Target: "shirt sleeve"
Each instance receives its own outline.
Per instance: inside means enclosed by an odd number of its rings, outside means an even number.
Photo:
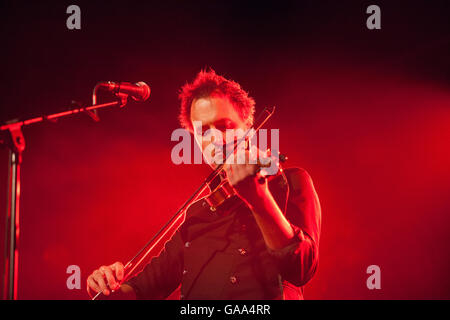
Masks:
[[[321,225],[321,210],[319,200],[311,178],[305,170],[298,168],[293,168],[285,171],[287,179],[289,183],[289,195],[286,212],[286,216],[294,231],[294,236],[291,243],[287,246],[278,250],[272,250],[268,248],[269,254],[275,259],[283,279],[291,283],[296,286],[304,286],[313,276],[317,268],[319,255],[319,241]]]
[[[165,299],[181,284],[183,265],[182,241],[178,230],[171,239],[165,244],[164,249],[158,256],[153,258],[144,268],[141,272],[126,282],[129,285],[134,289],[137,299]]]

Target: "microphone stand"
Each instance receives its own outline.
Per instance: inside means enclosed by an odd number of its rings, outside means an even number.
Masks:
[[[58,119],[75,114],[86,113],[95,121],[99,121],[97,110],[100,109],[117,106],[124,107],[127,102],[128,95],[121,93],[117,93],[119,100],[96,105],[98,85],[94,89],[92,97],[93,105],[87,107],[83,107],[48,115],[41,116],[22,121],[12,120],[0,126],[0,132],[2,136],[0,139],[0,145],[4,145],[9,149],[8,184],[7,207],[5,231],[5,251],[4,290],[3,295],[6,300],[17,300],[18,268],[18,262],[19,254],[18,249],[20,229],[19,224],[20,184],[20,171],[23,158],[22,154],[25,149],[25,139],[22,131],[22,127],[48,120],[54,122]]]

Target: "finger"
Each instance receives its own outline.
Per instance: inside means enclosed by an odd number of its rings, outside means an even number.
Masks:
[[[105,275],[109,288],[115,290],[118,285],[114,276],[113,271],[110,267],[102,266],[100,269]]]
[[[245,170],[247,174],[247,175],[252,176],[257,175],[255,174],[259,171],[260,167],[258,165],[252,164],[248,164],[247,166],[246,164]]]
[[[225,162],[222,167],[222,170],[226,172],[229,168],[229,163]]]
[[[89,288],[95,292],[98,293],[100,290],[100,288],[94,280],[92,276],[93,275],[90,275],[87,280],[88,291],[89,293]]]
[[[115,262],[115,263],[111,265],[111,267],[115,273],[116,278],[120,281],[124,278],[124,265],[120,262]]]
[[[98,270],[96,270],[93,275],[93,278],[97,283],[100,289],[99,291],[103,292],[103,294],[108,295],[109,295],[110,292],[107,287],[104,277],[104,273]]]
[[[250,149],[248,153],[249,153],[249,163],[254,164],[258,164],[258,155],[259,149],[255,148],[251,148],[253,149]]]
[[[254,150],[256,151],[248,151],[246,154],[246,158],[245,175],[248,176],[248,175],[253,176],[263,167],[265,166],[262,162],[261,160],[268,160],[266,159],[262,159],[261,157],[262,151],[258,149]],[[260,153],[260,157],[258,157],[258,153]],[[269,164],[270,166],[270,162],[269,160]]]
[[[274,155],[273,157],[270,149],[265,150],[267,151],[260,150],[258,151],[259,153],[258,162],[259,166],[264,168],[266,167],[270,167],[272,164],[272,160],[273,162],[276,158]]]
[[[245,159],[247,158],[246,155],[247,151],[243,149],[239,149],[239,148],[235,150],[234,157],[234,161],[232,161],[232,163],[237,164],[245,164],[247,160]]]
[[[224,167],[223,167],[227,177],[230,183],[231,183],[232,175],[233,175],[232,172],[231,165],[229,164],[225,164]]]
[[[243,167],[246,165],[240,164],[232,164],[231,166],[232,174],[232,178],[230,182],[232,185],[236,185],[239,181],[243,179]]]
[[[241,180],[242,176],[242,164],[234,164],[232,165],[231,166],[232,178],[230,183],[234,186],[235,185]]]
[[[256,152],[247,150],[242,154],[242,157],[241,162],[236,162],[239,164],[257,164],[257,156]]]
[[[245,156],[245,162],[246,164],[250,164],[250,158],[251,160],[250,154],[251,153],[247,150],[246,149]]]

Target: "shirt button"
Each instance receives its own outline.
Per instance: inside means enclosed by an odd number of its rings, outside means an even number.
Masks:
[[[183,298],[184,300],[184,295],[182,293],[180,296],[181,301]]]
[[[247,254],[247,252],[244,248],[240,248],[239,250],[238,248],[238,252],[241,253],[239,254],[243,256]]]
[[[187,274],[188,271],[187,270],[183,270],[183,275]]]
[[[185,245],[186,248],[188,248],[192,245],[191,244],[190,242],[186,242]]]
[[[236,284],[237,283],[237,279],[236,276],[232,276],[230,277],[230,281],[232,284]]]

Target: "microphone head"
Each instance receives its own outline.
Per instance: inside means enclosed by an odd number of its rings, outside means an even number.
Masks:
[[[151,90],[149,85],[142,81],[135,83],[136,87],[137,85],[141,89],[138,95],[134,95],[132,96],[134,100],[142,102],[147,100],[150,96]]]

